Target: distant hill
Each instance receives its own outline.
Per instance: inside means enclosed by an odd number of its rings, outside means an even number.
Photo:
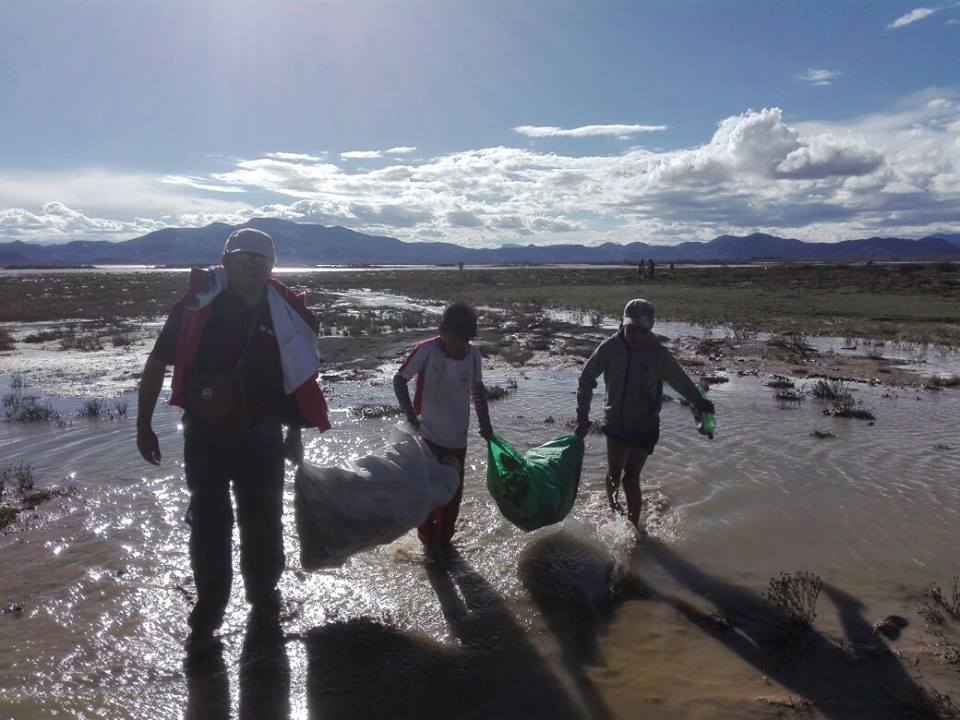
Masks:
[[[942,233],[938,234],[932,235],[928,238],[941,239],[946,241],[952,244],[957,247],[960,247],[960,233]]]
[[[579,263],[638,263],[642,258],[659,262],[814,261],[960,260],[960,233],[932,235],[918,240],[877,237],[831,243],[811,243],[759,233],[744,236],[722,235],[708,242],[685,242],[674,246],[652,245],[640,242],[625,244],[606,243],[598,246],[564,245],[506,245],[498,248],[472,249],[449,243],[404,242],[391,237],[367,235],[340,226],[326,227],[269,218],[257,218],[236,227],[217,222],[201,228],[167,228],[123,242],[76,241],[59,245],[43,245],[14,242],[0,244],[0,265],[146,264],[151,265],[181,265],[214,263],[219,259],[226,236],[237,227],[255,227],[273,235],[282,265],[347,264],[456,264]]]

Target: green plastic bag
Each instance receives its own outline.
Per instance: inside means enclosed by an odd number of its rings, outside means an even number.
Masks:
[[[565,435],[521,454],[509,443],[496,435],[488,445],[487,487],[503,515],[519,528],[529,531],[563,520],[573,506],[578,488],[584,454],[584,442],[574,435]]]

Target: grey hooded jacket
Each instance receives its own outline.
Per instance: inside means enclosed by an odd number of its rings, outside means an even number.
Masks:
[[[664,380],[698,410],[703,410],[706,405],[696,386],[669,351],[654,334],[638,351],[627,345],[622,329],[599,345],[587,362],[580,375],[577,396],[577,422],[588,422],[593,391],[602,373],[606,387],[606,400],[604,408],[604,426],[617,436],[627,438],[658,429]]]

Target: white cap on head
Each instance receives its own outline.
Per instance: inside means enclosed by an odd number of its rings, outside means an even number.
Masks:
[[[652,303],[642,298],[636,298],[628,302],[625,307],[623,313],[623,325],[635,325],[647,330],[651,330],[655,321],[654,307]]]
[[[241,228],[231,233],[228,237],[223,251],[224,255],[237,252],[250,252],[275,260],[276,256],[274,242],[269,234],[253,228]]]

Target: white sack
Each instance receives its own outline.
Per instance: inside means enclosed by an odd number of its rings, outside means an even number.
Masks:
[[[452,498],[459,484],[459,465],[456,460],[438,461],[421,439],[408,428],[401,425],[392,430],[389,444],[378,453],[350,463],[346,468],[316,466],[304,461],[297,472],[295,484],[295,505],[297,530],[300,537],[302,566],[308,569],[339,566],[351,555],[362,550],[389,543],[425,522],[431,511],[447,504]]]

